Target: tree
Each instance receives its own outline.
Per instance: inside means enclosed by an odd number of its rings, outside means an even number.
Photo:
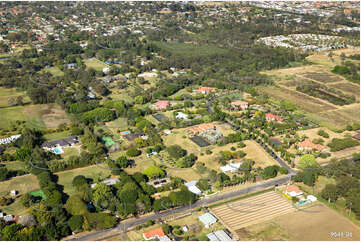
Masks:
[[[127,159],[126,156],[121,156],[116,160],[116,164],[121,168],[127,168],[130,164],[130,160]]]
[[[79,195],[71,195],[64,206],[67,212],[73,215],[82,215],[88,212],[88,208],[86,204],[81,198]]]
[[[151,166],[147,168],[144,172],[144,174],[150,178],[151,179],[157,178],[159,177],[163,177],[165,176],[165,172],[160,168],[156,166]]]
[[[131,148],[127,150],[126,153],[127,156],[134,157],[139,156],[141,153],[141,151],[136,149],[137,148]]]
[[[166,149],[169,155],[174,158],[177,159],[178,159],[185,156],[187,152],[187,151],[183,149],[178,145],[172,145],[170,146]]]
[[[84,220],[83,216],[79,215],[74,215],[76,216],[72,216],[68,221],[68,224],[71,230],[73,231],[77,231],[81,230],[83,226]]]
[[[338,198],[338,194],[336,185],[332,184],[327,184],[321,192],[321,197],[329,201],[330,202],[335,202]]]
[[[78,189],[84,185],[87,184],[87,178],[86,180],[85,176],[81,175],[77,175],[79,176],[76,176],[73,178],[72,185]]]
[[[299,161],[299,166],[304,169],[310,168],[312,168],[310,169],[319,167],[318,163],[316,161],[315,157],[311,154],[306,154],[302,156]]]
[[[263,176],[265,180],[266,179],[273,178],[277,176],[278,171],[278,167],[276,166],[268,166],[264,168]]]
[[[24,193],[26,194],[22,195],[21,200],[22,205],[27,208],[29,208],[31,205],[33,199],[32,195],[28,194],[30,193]]]
[[[16,105],[21,106],[24,104],[23,101],[23,97],[22,96],[18,96],[16,99]]]
[[[5,167],[0,167],[0,181],[3,181],[7,179],[8,178],[8,174],[9,172],[7,168]]]
[[[316,175],[315,171],[310,170],[306,170],[304,173],[303,178],[303,183],[309,186],[314,186],[314,184],[316,180]]]
[[[110,200],[113,196],[113,194],[110,187],[103,183],[99,183],[94,187],[93,194],[93,199],[98,206],[103,206],[101,207],[107,208],[109,203],[106,201],[110,201]]]

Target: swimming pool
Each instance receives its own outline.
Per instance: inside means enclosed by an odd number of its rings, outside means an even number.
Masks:
[[[53,152],[56,154],[62,154],[63,152],[64,151],[60,148],[57,147],[53,149]]]

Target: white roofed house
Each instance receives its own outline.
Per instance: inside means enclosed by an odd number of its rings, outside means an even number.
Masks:
[[[215,217],[210,213],[206,213],[198,217],[200,221],[204,224],[205,228],[208,228],[213,224],[217,222],[217,218]]]
[[[197,195],[201,195],[202,193],[202,191],[195,185],[199,182],[197,181],[192,181],[188,182],[184,184],[188,189],[191,192]]]
[[[230,173],[238,172],[243,162],[239,162],[237,163],[230,163],[224,166],[222,166],[219,168],[223,171],[222,172],[226,173],[224,172],[232,172]]]
[[[186,114],[182,112],[178,112],[176,116],[177,119],[181,119],[186,120],[188,119],[188,114]]]

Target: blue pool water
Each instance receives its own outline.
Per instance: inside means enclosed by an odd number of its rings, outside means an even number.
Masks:
[[[60,154],[61,152],[62,151],[58,148],[54,148],[55,155],[56,154]]]

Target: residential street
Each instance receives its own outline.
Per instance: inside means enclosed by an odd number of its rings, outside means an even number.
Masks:
[[[165,211],[160,213],[142,217],[137,219],[131,219],[122,222],[115,228],[97,231],[83,236],[80,236],[74,239],[70,239],[67,241],[74,240],[80,241],[93,240],[100,240],[105,237],[109,234],[121,234],[129,228],[146,222],[149,220],[158,220],[168,216],[174,214],[182,212],[207,205],[224,200],[230,199],[241,195],[262,190],[276,185],[277,184],[281,184],[286,182],[290,179],[291,175],[286,175],[288,176],[278,178],[268,181],[235,191],[224,194],[220,194],[216,196],[209,198],[202,199],[191,205],[177,208],[170,210]],[[116,232],[119,231],[119,233]]]

